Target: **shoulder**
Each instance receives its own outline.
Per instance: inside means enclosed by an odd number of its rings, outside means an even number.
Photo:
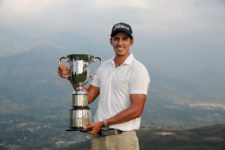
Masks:
[[[98,70],[100,70],[108,68],[109,65],[111,65],[111,61],[113,60],[109,59],[104,61],[103,61],[98,68]]]
[[[148,71],[144,64],[139,61],[138,60],[134,58],[132,62],[131,68],[132,66],[133,71],[137,71],[144,72],[148,73]]]
[[[100,67],[105,66],[107,66],[111,64],[112,62],[112,60],[110,59],[103,61],[100,66]]]

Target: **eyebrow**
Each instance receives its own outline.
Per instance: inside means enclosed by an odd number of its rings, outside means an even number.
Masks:
[[[125,35],[120,38],[129,38],[129,36],[127,35]],[[121,37],[115,36],[112,38],[119,38]]]

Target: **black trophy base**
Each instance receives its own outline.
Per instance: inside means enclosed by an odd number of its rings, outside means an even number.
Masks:
[[[91,129],[80,127],[71,127],[65,130],[68,131],[75,131],[86,132],[91,131]]]

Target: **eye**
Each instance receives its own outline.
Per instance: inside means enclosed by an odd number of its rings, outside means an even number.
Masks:
[[[123,41],[127,41],[128,39],[128,37],[123,37],[122,39]]]
[[[120,38],[116,37],[112,39],[115,41],[118,41],[119,39]]]

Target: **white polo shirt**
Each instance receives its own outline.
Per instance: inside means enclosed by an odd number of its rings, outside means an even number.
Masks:
[[[122,111],[130,106],[130,94],[147,94],[148,88],[150,82],[150,78],[147,70],[144,65],[135,59],[132,52],[123,63],[119,67],[115,67],[114,58],[108,60],[102,63],[96,72],[90,84],[100,88],[100,92],[98,106],[96,113],[94,118],[96,122],[99,121],[110,118],[115,115]],[[141,118],[137,118],[132,120],[118,124],[110,125],[110,128],[114,128],[119,129],[125,131],[129,131],[139,129]]]

